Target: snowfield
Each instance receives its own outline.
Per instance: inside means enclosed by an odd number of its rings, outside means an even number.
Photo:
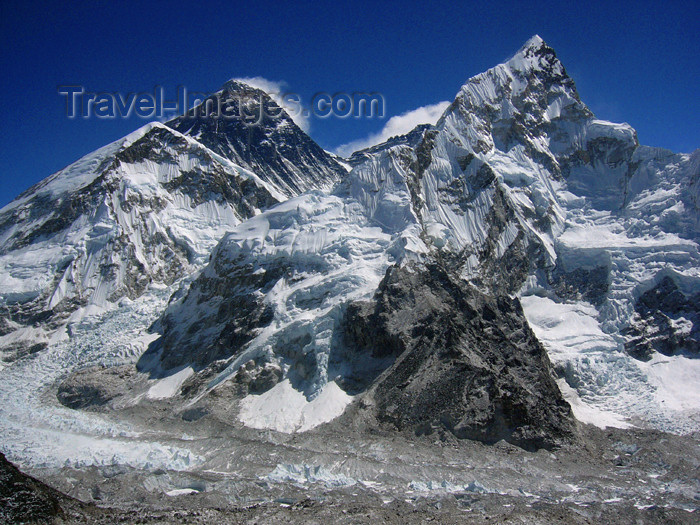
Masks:
[[[700,396],[697,391],[700,380],[700,360],[681,355],[669,357],[658,355],[648,363],[640,362],[624,352],[614,337],[601,330],[597,311],[593,306],[582,303],[558,303],[549,298],[530,295],[521,299],[526,316],[537,337],[545,346],[554,365],[565,375],[559,382],[562,392],[571,405],[577,420],[604,428],[612,426],[624,429],[636,424],[676,433],[687,434],[700,431]]]

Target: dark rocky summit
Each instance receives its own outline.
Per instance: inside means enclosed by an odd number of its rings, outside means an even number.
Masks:
[[[185,114],[166,123],[170,127],[194,138],[211,150],[250,170],[288,196],[297,195],[309,190],[332,185],[345,175],[346,171],[334,158],[311,139],[267,93],[242,82],[231,80],[222,89]]]

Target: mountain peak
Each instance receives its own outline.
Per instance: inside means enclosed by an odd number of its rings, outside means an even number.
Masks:
[[[222,92],[227,92],[231,94],[248,94],[263,95],[263,99],[268,99],[273,100],[269,93],[265,90],[238,79],[233,78],[225,82],[222,88]]]
[[[538,35],[534,35],[507,61],[471,78],[462,87],[457,97],[457,101],[476,111],[482,108],[502,104],[505,100],[517,99],[526,94],[533,99],[538,98],[537,104],[547,107],[551,101],[552,96],[558,96],[564,92],[574,100],[579,101],[574,82],[568,75],[563,65],[557,57],[555,51]]]
[[[240,166],[255,173],[265,182],[273,185],[276,191],[289,197],[314,189],[328,189],[346,173],[345,169],[296,125],[288,113],[265,90],[243,80],[231,79],[217,92],[183,115],[168,121],[165,125],[194,139],[209,149]]]
[[[535,35],[528,39],[525,43],[512,58],[504,64],[511,70],[516,70],[525,73],[531,71],[541,71],[552,72],[563,77],[567,77],[563,66],[557,57],[555,52],[539,35]]]
[[[540,48],[541,46],[546,44],[542,38],[537,34],[535,34],[527,40],[523,46],[521,47],[521,51],[531,48]]]

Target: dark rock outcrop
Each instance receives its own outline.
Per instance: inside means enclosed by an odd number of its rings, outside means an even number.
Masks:
[[[74,409],[88,409],[92,407],[99,407],[105,405],[115,397],[111,392],[109,386],[112,381],[108,380],[109,373],[105,373],[106,369],[102,367],[93,367],[81,370],[73,374],[59,385],[56,395],[59,402],[65,406]],[[124,377],[120,376],[117,371],[116,367],[108,372],[114,371],[118,381],[123,381]]]
[[[247,264],[229,266],[215,258],[212,263],[217,271],[205,271],[192,284],[182,302],[174,302],[159,321],[159,329],[165,335],[150,346],[137,365],[140,370],[146,371],[156,364],[158,369],[167,370],[191,364],[197,369],[202,369],[219,360],[231,358],[251,340],[264,327],[272,321],[274,310],[270,304],[265,303],[263,292],[267,291],[290,270],[284,264],[268,267],[266,272],[256,273],[251,265]],[[192,312],[196,311],[194,305],[215,296],[215,316],[203,311],[202,318],[196,317]],[[204,329],[207,333],[206,337],[201,336]]]
[[[60,503],[66,497],[37,480],[21,472],[0,453],[0,523],[53,523],[57,517],[63,515],[63,510]]]
[[[347,344],[373,357],[395,356],[395,363],[381,374],[362,399],[360,413],[381,425],[421,433],[446,430],[459,437],[494,443],[502,439],[528,450],[549,449],[575,436],[575,425],[570,407],[562,397],[556,384],[547,354],[530,329],[517,299],[506,296],[490,297],[452,275],[440,264],[430,264],[424,269],[416,267],[390,267],[372,302],[356,303],[349,307],[345,321]]]
[[[604,301],[610,285],[610,267],[602,263],[601,265],[590,269],[586,268],[575,268],[570,271],[558,264],[550,277],[550,283],[558,296],[563,299],[575,301],[584,300],[589,302],[597,306],[601,305]]]
[[[629,338],[625,346],[630,355],[642,360],[649,360],[654,351],[667,355],[672,355],[679,352],[685,352],[696,356],[700,355],[700,293],[688,298],[671,278],[666,276],[653,288],[641,295],[635,306],[636,314],[626,334]]]

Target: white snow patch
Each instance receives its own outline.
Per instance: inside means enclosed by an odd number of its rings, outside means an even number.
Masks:
[[[659,354],[655,354],[649,362],[639,364],[640,368],[645,371],[650,382],[656,389],[655,395],[658,402],[666,409],[681,412],[700,412],[700,393],[697,388],[700,383],[700,359],[694,359],[679,355],[670,357]]]
[[[700,361],[680,356],[668,357],[657,355],[647,363],[640,362],[626,353],[614,335],[603,331],[597,310],[586,302],[568,303],[557,302],[551,298],[534,296],[521,297],[525,315],[535,334],[545,347],[554,366],[562,376],[558,383],[564,397],[570,403],[577,420],[604,428],[609,426],[623,428],[631,427],[629,419],[642,421],[662,430],[684,434],[698,429],[698,415],[700,411],[700,397],[697,386],[700,382]]]
[[[198,494],[200,491],[190,488],[185,488],[183,489],[175,489],[168,491],[165,493],[167,496],[174,497],[185,495]]]
[[[591,424],[603,429],[608,427],[621,428],[629,428],[633,426],[625,421],[625,417],[614,412],[605,410],[586,403],[579,397],[577,391],[570,386],[563,378],[556,381],[564,397],[570,404],[574,415],[576,419],[584,423]]]
[[[548,297],[539,297],[534,295],[520,298],[524,312],[532,329],[548,351],[552,363],[561,368],[574,363],[583,353],[600,354],[615,353],[618,345],[613,338],[602,331],[596,318],[597,312],[595,308],[585,303],[558,303]],[[611,426],[621,428],[626,428],[630,425],[624,421],[624,417],[605,407],[580,398],[585,394],[583,387],[580,393],[563,378],[558,381],[562,395],[570,404],[577,420],[604,428]],[[587,365],[595,361],[586,361]],[[601,379],[605,376],[601,372]]]
[[[253,428],[274,430],[285,433],[290,433],[309,430],[321,424],[332,420],[342,414],[346,407],[354,398],[346,393],[334,382],[329,382],[322,388],[317,396],[310,401],[300,392],[293,387],[288,378],[261,395],[250,395],[240,401],[240,408],[239,419],[246,425]]]
[[[172,397],[178,393],[183,383],[194,374],[194,370],[190,367],[187,367],[169,376],[159,380],[151,387],[147,393],[147,397],[151,399],[163,399]]]

